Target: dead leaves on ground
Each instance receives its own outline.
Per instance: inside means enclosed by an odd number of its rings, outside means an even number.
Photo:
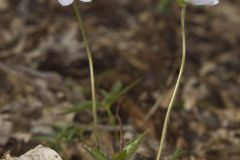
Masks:
[[[60,115],[62,108],[66,108],[77,102],[81,102],[88,98],[88,82],[88,66],[79,31],[70,11],[58,7],[55,2],[41,1],[23,1],[17,3],[5,0],[1,0],[0,4],[1,20],[0,33],[1,37],[0,42],[0,75],[1,79],[0,102],[0,124],[4,131],[0,131],[1,152],[6,152],[4,145],[12,138],[22,141],[31,141],[32,135],[42,133],[51,134],[53,129],[45,124],[68,122],[72,122],[77,119],[77,115]],[[160,134],[168,97],[171,91],[180,56],[180,36],[177,9],[167,17],[156,14],[152,8],[153,2],[142,1],[136,5],[128,0],[108,3],[97,2],[89,6],[83,6],[84,17],[93,52],[99,87],[110,88],[115,80],[122,80],[126,85],[140,77],[145,77],[144,81],[130,92],[116,104],[120,106],[124,124],[125,138],[129,138],[137,132],[136,128],[142,131],[149,128],[149,138],[142,149],[149,155],[154,155]],[[213,160],[239,159],[239,133],[239,82],[239,38],[240,14],[237,1],[223,2],[213,8],[189,8],[187,21],[188,47],[188,61],[181,91],[171,118],[166,150],[166,153],[172,153],[177,147],[185,151],[184,156],[193,159],[205,158]],[[155,113],[150,117],[148,122],[142,123],[150,108],[158,98],[162,97]],[[81,157],[78,152],[82,147],[77,143],[72,146],[72,154]],[[113,129],[104,123],[101,128],[108,133],[105,135],[111,135]],[[107,150],[114,150],[111,144],[112,140],[106,140]],[[103,119],[107,116],[99,110]],[[173,77],[168,84],[168,77]],[[33,11],[37,4],[37,9]],[[98,95],[99,99],[103,98]]]

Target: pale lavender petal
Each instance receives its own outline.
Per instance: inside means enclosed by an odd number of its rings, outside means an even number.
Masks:
[[[73,3],[74,0],[58,0],[59,3],[63,6],[67,6]]]
[[[81,0],[79,1],[86,2],[91,2],[93,0]]]
[[[185,0],[186,2],[191,4],[194,5],[215,5],[219,3],[219,0]]]

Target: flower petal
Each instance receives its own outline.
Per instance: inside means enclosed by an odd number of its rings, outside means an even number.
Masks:
[[[63,6],[67,6],[73,3],[74,0],[58,0],[59,3]]]
[[[215,5],[219,3],[219,0],[186,0],[184,1],[193,5],[210,5],[208,6],[212,5]]]
[[[79,1],[86,2],[91,2],[93,0],[81,0]]]

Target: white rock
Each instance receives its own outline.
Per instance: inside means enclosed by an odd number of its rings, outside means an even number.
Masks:
[[[45,147],[41,145],[40,145],[35,148],[30,150],[26,153],[18,158],[15,158],[15,160],[62,160],[61,158],[56,151],[52,150],[51,148]]]

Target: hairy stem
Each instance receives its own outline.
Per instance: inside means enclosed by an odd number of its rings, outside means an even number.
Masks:
[[[82,18],[81,18],[79,9],[77,5],[77,4],[76,0],[73,5],[75,14],[80,28],[83,40],[83,41],[86,51],[89,63],[90,75],[91,86],[92,100],[92,105],[93,123],[93,128],[95,136],[96,144],[97,147],[99,147],[99,142],[98,125],[97,109],[96,102],[96,96],[95,87],[94,76],[94,72],[92,56],[89,45],[89,43],[85,29]]]
[[[185,19],[186,7],[182,7],[181,14],[181,23],[182,41],[182,57],[180,70],[178,76],[174,90],[168,108],[165,119],[162,132],[162,136],[161,136],[159,148],[156,160],[160,160],[160,159],[164,145],[164,144],[166,137],[167,132],[168,124],[170,117],[171,111],[172,113],[173,106],[178,89],[180,85],[180,80],[181,82],[183,72],[184,70],[186,55],[186,46],[185,29]]]

